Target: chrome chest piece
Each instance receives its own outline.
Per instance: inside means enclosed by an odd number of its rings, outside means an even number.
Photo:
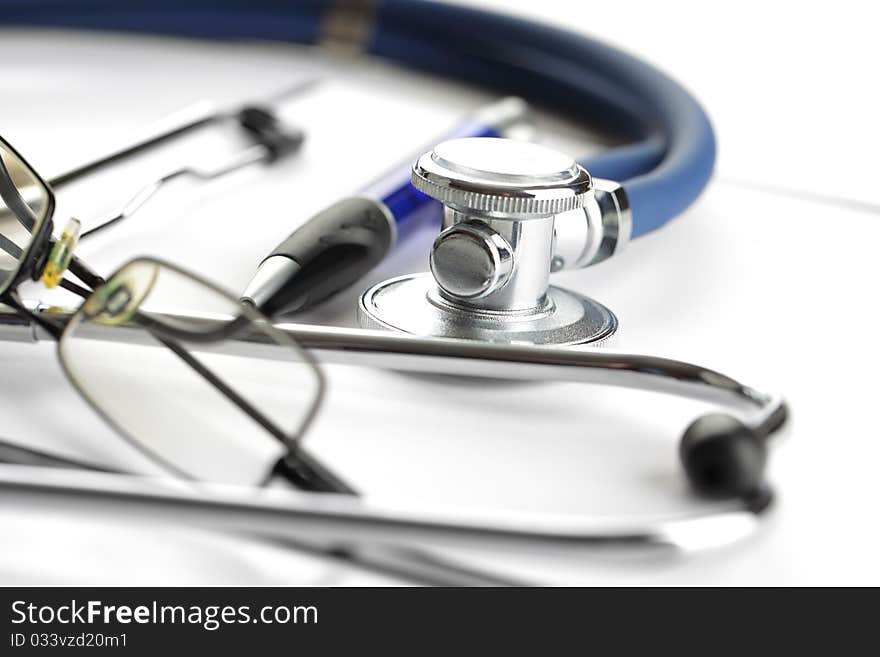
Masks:
[[[443,142],[419,159],[413,168],[412,183],[418,190],[444,204],[443,230],[435,240],[430,255],[430,273],[408,275],[384,281],[368,290],[360,300],[359,316],[362,327],[392,329],[417,335],[462,338],[496,342],[519,342],[550,345],[598,343],[613,335],[618,323],[611,310],[585,296],[549,285],[550,272],[592,265],[616,253],[629,240],[630,214],[623,189],[615,182],[595,180],[569,156],[536,144],[496,138],[466,138]]]

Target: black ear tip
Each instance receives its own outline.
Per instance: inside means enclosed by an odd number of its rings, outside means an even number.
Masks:
[[[694,421],[684,433],[679,447],[680,458],[689,480],[697,491],[712,497],[751,497],[763,488],[763,478],[767,455],[765,443],[748,427],[736,418],[729,415],[717,413],[703,416]]]

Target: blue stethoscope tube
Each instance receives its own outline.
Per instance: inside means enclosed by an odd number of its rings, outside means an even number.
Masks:
[[[475,9],[420,0],[382,0],[375,3],[373,29],[365,45],[368,53],[398,61],[408,66],[538,100],[586,120],[593,126],[622,135],[629,143],[582,162],[593,175],[623,182],[633,210],[633,237],[658,228],[689,206],[707,184],[715,161],[715,139],[708,119],[699,104],[677,83],[644,62],[585,36],[526,20]],[[133,0],[123,4],[110,0],[0,0],[1,23],[108,29],[207,38],[255,38],[307,43],[319,43],[326,12],[337,3],[311,0],[291,4],[275,0]]]

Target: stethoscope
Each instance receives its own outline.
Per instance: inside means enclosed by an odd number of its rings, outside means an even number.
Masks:
[[[440,144],[420,158],[412,170],[415,188],[444,204],[443,229],[431,249],[430,273],[393,279],[370,288],[361,299],[360,316],[364,325],[397,330],[383,332],[276,324],[324,362],[342,362],[399,370],[509,379],[578,381],[657,391],[712,401],[737,414],[713,413],[691,422],[680,442],[680,460],[694,491],[719,501],[694,515],[628,522],[528,517],[476,517],[463,522],[440,513],[385,510],[347,498],[317,500],[307,493],[256,501],[246,493],[167,490],[95,475],[87,486],[67,475],[54,474],[37,483],[11,469],[0,475],[0,489],[36,499],[90,501],[95,507],[132,506],[148,513],[177,508],[181,517],[211,526],[310,533],[328,540],[469,545],[506,541],[574,547],[642,544],[686,547],[731,537],[719,527],[728,523],[750,530],[774,498],[764,479],[768,440],[784,426],[788,410],[781,397],[765,394],[712,370],[679,361],[565,345],[596,343],[613,334],[617,322],[610,310],[592,299],[548,285],[551,271],[593,265],[619,253],[627,241],[661,227],[695,200],[710,177],[716,151],[711,127],[702,109],[680,86],[646,64],[583,36],[494,13],[421,1],[334,3],[312,2],[289,7],[270,2],[226,1],[207,6],[186,1],[134,3],[104,11],[109,2],[33,3],[4,11],[6,23],[116,29],[203,37],[260,38],[331,45],[396,60],[407,66],[541,100],[628,139],[628,143],[582,163],[540,146],[500,140],[454,140]],[[4,315],[2,331],[29,340],[40,339],[39,329]],[[264,357],[266,346],[240,340],[241,352]],[[257,8],[261,20],[237,20]]]

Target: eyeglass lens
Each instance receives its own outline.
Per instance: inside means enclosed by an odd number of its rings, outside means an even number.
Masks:
[[[268,322],[224,294],[186,274],[150,260],[137,260],[124,267],[85,302],[68,326],[59,345],[63,366],[83,394],[139,448],[178,473],[195,479],[252,485],[262,481],[268,468],[287,450],[272,428],[294,436],[314,410],[320,390],[320,378],[314,366],[294,344],[279,339]],[[234,354],[241,338],[250,335],[272,350],[272,358],[256,358]]]

